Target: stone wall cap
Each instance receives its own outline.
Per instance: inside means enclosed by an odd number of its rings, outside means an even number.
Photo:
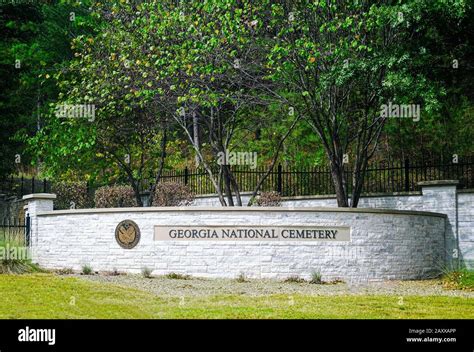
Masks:
[[[411,191],[407,192],[387,192],[369,193],[365,193],[361,194],[360,198],[388,197],[411,196],[422,196],[421,191]],[[292,196],[285,196],[281,197],[282,201],[305,200],[310,200],[317,199],[315,200],[325,199],[329,199],[336,200],[336,194],[331,194],[329,195],[314,195]],[[351,199],[350,195],[348,199]]]
[[[438,180],[434,181],[422,181],[417,183],[418,186],[428,187],[431,186],[446,186],[451,185],[451,186],[460,184],[459,183],[459,180]]]
[[[218,198],[218,194],[216,193],[208,193],[210,194],[205,194],[195,195],[196,200],[197,199],[210,198]],[[250,196],[254,193],[253,192],[249,192],[248,191],[244,192],[240,192],[240,195],[243,196]],[[232,196],[235,198],[235,195]]]
[[[56,194],[48,193],[33,193],[35,194],[30,194],[23,196],[22,200],[35,200],[40,199],[49,200],[53,200],[57,198]]]
[[[361,198],[378,197],[401,196],[420,196],[422,195],[420,191],[411,191],[407,192],[403,191],[404,192],[386,192],[364,193],[361,194]],[[321,195],[312,195],[290,196],[281,196],[282,201],[304,200],[321,199],[337,199],[336,194],[325,194]],[[212,198],[216,198],[218,201],[218,194],[212,194],[195,195],[195,199]],[[251,196],[253,192],[241,192],[240,195],[243,196]],[[349,195],[349,199],[351,198]]]
[[[405,210],[400,210],[377,208],[348,208],[326,207],[226,207],[182,206],[180,207],[146,207],[112,208],[75,209],[65,210],[57,210],[42,212],[38,212],[38,216],[70,215],[87,214],[127,213],[126,212],[134,213],[165,212],[253,212],[292,212],[321,212],[358,213],[362,214],[367,213],[400,215],[416,215],[440,217],[446,217],[446,214],[433,212]]]

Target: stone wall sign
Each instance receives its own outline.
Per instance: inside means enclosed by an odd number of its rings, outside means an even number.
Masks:
[[[227,226],[222,225],[216,226],[155,226],[154,240],[159,241],[196,240],[209,240],[220,241],[224,240],[255,241],[280,240],[289,241],[350,241],[350,227],[309,225],[295,226]]]

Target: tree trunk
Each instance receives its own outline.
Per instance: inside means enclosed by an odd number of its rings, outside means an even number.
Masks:
[[[246,206],[251,206],[252,200],[255,198],[264,182],[273,170],[276,163],[278,159],[279,154],[284,143],[287,138],[291,133],[300,119],[302,115],[299,115],[292,123],[289,128],[279,142],[275,151],[274,150],[274,155],[271,163],[268,169],[258,182]]]
[[[137,206],[139,207],[143,207],[143,203],[141,199],[139,187],[139,181],[136,180],[131,169],[115,154],[114,153],[110,153],[111,156],[116,160],[118,165],[122,167],[126,174],[130,184],[132,187],[137,202]]]
[[[192,113],[193,133],[194,144],[199,148],[200,148],[199,131],[199,125],[198,116],[195,110],[193,109]],[[198,167],[200,163],[200,160],[198,155],[195,155],[195,163],[196,167]]]
[[[349,207],[348,198],[345,185],[344,174],[344,170],[342,164],[336,160],[331,159],[330,162],[332,180],[335,187],[337,202],[339,207]]]
[[[222,171],[223,169],[224,185],[226,194],[228,201],[228,205],[230,206],[234,206],[234,203],[232,193],[231,183],[229,165],[221,165]]]
[[[361,194],[366,170],[367,166],[367,155],[357,156],[354,166],[352,177],[352,190],[350,206],[352,208],[357,208],[360,198]]]
[[[239,186],[233,174],[231,174],[231,182],[236,198],[237,206],[243,206],[242,201]]]
[[[354,169],[353,176],[352,186],[353,186],[351,197],[350,206],[352,208],[357,208],[360,199],[362,188],[363,183],[363,179],[360,174],[358,176],[356,171]]]
[[[149,198],[147,204],[147,206],[152,206],[153,201],[157,185],[160,182],[166,156],[167,135],[167,131],[165,128],[163,131],[163,135],[161,143],[161,152],[160,163],[159,168],[156,175],[154,183],[151,188],[150,191]]]
[[[135,179],[131,179],[132,188],[133,188],[138,207],[143,207],[143,204],[140,193],[139,185],[136,181]],[[130,180],[130,175],[129,178]]]

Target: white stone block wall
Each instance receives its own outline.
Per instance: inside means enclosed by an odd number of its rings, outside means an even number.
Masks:
[[[181,209],[175,208],[118,209],[53,211],[36,214],[37,227],[33,247],[34,260],[46,268],[72,268],[78,270],[87,263],[95,270],[118,270],[138,273],[144,267],[152,268],[154,275],[175,272],[204,277],[237,277],[240,273],[257,278],[284,278],[294,275],[309,278],[313,270],[321,272],[325,280],[340,278],[348,282],[389,279],[416,279],[435,276],[444,263],[444,244],[445,216],[438,214],[368,210],[305,209],[279,208],[215,209],[186,207]],[[286,241],[154,241],[154,225],[200,226],[223,225],[295,226],[315,223],[320,226],[351,226],[351,242]],[[134,249],[122,249],[115,240],[115,229],[118,223],[126,218],[135,221],[141,229],[141,240]]]
[[[474,270],[474,190],[460,191],[456,190],[457,181],[435,181],[431,182],[421,183],[422,192],[413,192],[409,194],[366,196],[361,197],[358,208],[374,208],[408,210],[422,210],[442,213],[447,215],[446,250],[447,267],[459,264]],[[308,196],[310,197],[298,197],[294,199],[287,199],[282,202],[283,206],[294,207],[337,207],[336,197]],[[195,205],[220,206],[218,199],[213,197],[196,198]]]
[[[79,270],[84,264],[89,264],[96,270],[118,270],[138,272],[144,267],[152,268],[155,274],[179,272],[197,276],[218,277],[235,277],[241,273],[253,277],[275,277],[282,278],[292,275],[309,276],[312,270],[320,270],[325,279],[340,278],[347,280],[361,281],[369,279],[412,278],[424,277],[456,262],[452,255],[454,249],[459,248],[459,261],[470,268],[474,268],[474,193],[456,191],[455,182],[438,181],[422,186],[422,194],[362,197],[358,211],[351,213],[308,209],[311,207],[337,207],[335,198],[310,197],[284,201],[283,205],[289,209],[270,212],[253,208],[246,211],[222,210],[216,198],[208,197],[201,204],[216,206],[221,210],[164,210],[148,208],[143,211],[139,209],[108,211],[51,211],[54,195],[42,194],[25,197],[32,220],[32,242],[33,256],[40,264],[50,268],[64,268],[69,267]],[[153,240],[153,225],[161,225],[296,225],[306,223],[325,225],[347,225],[353,228],[351,243],[303,242],[246,242],[240,241],[228,242],[182,242],[166,243]],[[115,241],[114,232],[118,223],[126,218],[137,222],[142,232],[142,238],[138,246],[131,250],[122,249]],[[432,211],[446,214],[446,218],[421,215],[397,214],[359,213],[364,208],[377,208]]]
[[[458,224],[458,231],[461,262],[465,264],[469,268],[474,269],[474,193],[469,192],[459,192],[457,196]]]
[[[414,195],[392,196],[386,195],[388,196],[378,196],[362,197],[357,208],[376,208],[387,209],[410,210],[419,210],[422,206],[422,195]],[[283,206],[306,207],[337,207],[337,202],[335,198],[313,198],[309,197],[305,199],[285,200],[282,202]]]
[[[24,196],[22,199],[28,203],[24,206],[25,214],[30,216],[30,242],[32,246],[32,253],[35,249],[34,243],[38,241],[38,235],[39,231],[37,217],[38,213],[52,211],[54,204],[54,200],[56,199],[56,195],[52,194],[38,193]]]
[[[428,211],[442,212],[447,215],[445,243],[445,251],[447,267],[450,268],[457,265],[460,251],[458,239],[457,216],[457,187],[458,181],[430,181],[426,182],[421,182],[423,199],[423,210]]]
[[[423,206],[423,199],[421,194],[414,194],[410,195],[386,195],[363,197],[360,199],[359,208],[379,208],[388,209],[411,210],[420,210]],[[337,202],[335,197],[309,197],[296,197],[291,199],[283,198],[282,205],[290,207],[337,207]],[[221,206],[217,196],[206,196],[204,197],[197,197],[192,205],[199,206]],[[243,203],[246,205],[250,197],[245,194],[242,198]]]

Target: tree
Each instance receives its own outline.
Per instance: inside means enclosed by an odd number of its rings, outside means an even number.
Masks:
[[[2,40],[0,44],[0,71],[2,78],[0,82],[0,113],[2,117],[0,121],[0,138],[2,145],[0,152],[0,175],[5,176],[14,171],[31,172],[29,165],[31,161],[36,162],[34,156],[28,154],[26,149],[25,136],[33,136],[43,123],[41,115],[48,108],[48,102],[53,101],[57,96],[57,90],[54,83],[49,78],[53,71],[72,58],[72,53],[69,47],[69,42],[74,36],[91,30],[90,20],[87,16],[86,4],[68,4],[65,0],[52,4],[34,4],[30,2],[13,2],[9,4],[1,3],[0,8],[0,30],[2,34]],[[75,14],[74,21],[71,20],[71,13]]]
[[[166,36],[173,39],[173,45],[163,45],[164,48],[174,48],[178,50],[166,56],[175,58],[169,65],[178,73],[176,82],[186,82],[177,93],[178,113],[173,115],[178,124],[186,134],[196,153],[200,162],[206,170],[216,190],[222,205],[234,205],[234,194],[236,199],[236,205],[242,205],[239,185],[228,160],[222,161],[222,156],[242,145],[235,137],[241,131],[248,130],[251,125],[272,125],[281,115],[271,114],[268,106],[275,101],[274,90],[270,89],[271,83],[266,77],[267,73],[264,63],[266,45],[259,33],[260,29],[252,14],[259,9],[250,2],[241,2],[237,5],[232,1],[208,2],[178,8],[168,16],[176,21],[174,25],[167,25],[175,35],[169,32]],[[298,121],[298,117],[286,116],[287,129],[282,133],[274,136],[274,155],[267,171],[260,180],[254,192],[256,194],[264,180],[273,169],[283,142],[289,135]],[[191,115],[194,123],[196,114],[202,131],[209,145],[208,151],[211,157],[207,159],[201,144],[197,142],[188,127]],[[184,55],[178,55],[185,48]],[[218,171],[214,172],[217,161]],[[224,188],[221,190],[221,179]],[[259,110],[266,113],[259,114]]]
[[[387,119],[381,112],[381,106],[390,102],[397,104],[423,104],[423,111],[429,114],[439,108],[439,99],[444,90],[426,76],[423,69],[430,66],[430,58],[413,51],[410,42],[413,38],[426,34],[425,19],[437,9],[449,9],[452,3],[443,1],[408,1],[401,3],[385,1],[375,4],[369,1],[358,1],[354,2],[321,0],[296,2],[286,1],[271,2],[262,16],[276,39],[267,63],[273,68],[273,78],[298,96],[294,103],[298,107],[320,139],[329,161],[338,203],[340,207],[357,207],[368,162],[377,150],[379,138]],[[349,182],[346,178],[346,172],[350,166],[352,178]],[[462,5],[456,13],[452,16],[460,16],[463,12]]]
[[[450,8],[442,6],[436,7],[424,16],[423,30],[408,43],[411,47],[411,51],[420,53],[430,64],[419,68],[430,81],[438,82],[437,86],[442,86],[446,93],[440,101],[440,109],[432,114],[423,116],[421,121],[415,124],[408,120],[393,120],[388,122],[383,135],[383,148],[380,152],[379,158],[395,159],[399,158],[403,160],[407,158],[416,162],[441,158],[443,163],[450,163],[454,154],[458,155],[460,160],[473,154],[472,142],[474,138],[474,129],[470,126],[474,125],[473,103],[474,81],[472,60],[474,52],[474,47],[472,41],[474,7],[463,2],[450,2]],[[461,17],[458,13],[460,8],[465,11]]]
[[[228,163],[219,163],[219,155],[236,146],[234,133],[256,122],[250,117],[257,109],[264,109],[272,98],[269,93],[274,94],[268,87],[272,82],[265,77],[267,73],[263,65],[265,45],[259,39],[252,12],[256,10],[249,1],[236,4],[231,0],[184,4],[177,4],[173,1],[153,1],[137,4],[117,4],[102,10],[108,17],[108,22],[116,32],[126,27],[127,36],[115,41],[113,47],[108,40],[101,40],[101,51],[106,55],[116,55],[119,62],[126,62],[136,69],[133,82],[134,95],[138,96],[144,106],[154,104],[167,116],[171,116],[187,137],[216,190],[222,205],[234,205],[233,195],[238,205],[242,205],[239,186]],[[269,172],[274,165],[283,142],[296,124],[298,117],[290,117],[288,121],[288,127],[281,136],[276,137],[276,153]],[[203,136],[202,140],[197,139],[196,123]],[[265,120],[268,124],[279,116],[274,115]],[[91,65],[102,62],[95,56]],[[134,33],[136,40],[129,39],[130,33]],[[220,186],[223,179],[224,189]]]
[[[75,38],[72,43],[76,58],[70,61],[67,67],[54,74],[61,92],[56,103],[52,104],[48,123],[32,142],[38,154],[45,158],[53,172],[57,164],[57,172],[85,167],[90,172],[112,173],[116,170],[120,171],[115,180],[125,179],[133,188],[138,206],[142,206],[141,191],[145,179],[153,178],[149,200],[150,205],[153,198],[153,194],[162,172],[166,153],[168,122],[160,113],[159,106],[151,101],[149,91],[139,67],[140,60],[129,61],[127,52],[131,55],[141,50],[141,36],[136,27],[117,16],[108,7],[104,9],[98,4],[93,15],[97,20],[110,21],[108,25],[101,25],[96,35],[82,35]],[[94,107],[94,116],[75,116],[66,119],[56,113],[61,109],[87,105]]]

